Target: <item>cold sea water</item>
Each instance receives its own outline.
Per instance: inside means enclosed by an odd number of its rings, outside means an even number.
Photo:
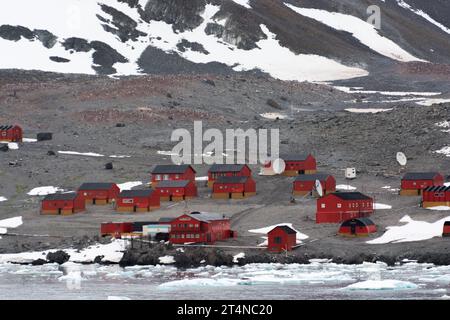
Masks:
[[[253,300],[278,299],[284,300],[290,299],[450,299],[450,266],[438,266],[410,262],[393,267],[380,263],[367,263],[360,265],[339,265],[319,260],[307,265],[255,264],[238,267],[218,267],[206,266],[194,269],[180,270],[170,266],[142,266],[122,268],[118,266],[82,265],[69,262],[61,266],[54,264],[39,266],[0,264],[0,299],[31,299],[35,300],[84,299],[110,300],[129,299],[168,299],[172,300],[181,299],[249,299]]]

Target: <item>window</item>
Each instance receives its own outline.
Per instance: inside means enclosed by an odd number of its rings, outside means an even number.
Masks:
[[[337,208],[342,208],[342,204],[340,203],[338,203],[337,206]]]
[[[189,228],[193,228],[194,225],[193,224],[189,224]]]
[[[326,204],[322,203],[321,206],[322,209],[326,208]]]
[[[178,175],[177,173],[175,176],[175,179],[179,179],[180,177],[179,173]]]
[[[157,174],[159,175],[156,175],[155,179],[158,181],[162,180],[161,179],[161,175]]]
[[[199,226],[199,224],[195,224],[195,227],[198,228]]]
[[[274,239],[274,243],[277,244],[281,244],[282,242],[282,238],[280,237],[275,237]]]
[[[185,234],[181,234],[181,238],[184,239],[185,238]]]
[[[163,180],[169,180],[169,174],[168,176],[167,174],[163,176]]]
[[[199,239],[201,237],[199,236],[201,235],[197,234],[196,233],[195,238]]]

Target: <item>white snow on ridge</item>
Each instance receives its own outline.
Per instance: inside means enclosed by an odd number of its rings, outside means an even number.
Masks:
[[[394,60],[405,62],[418,61],[427,62],[416,57],[404,50],[393,41],[380,35],[375,27],[365,21],[354,16],[345,14],[318,9],[304,8],[297,7],[291,4],[285,3],[287,7],[299,14],[313,19],[322,23],[336,30],[345,31],[350,33],[363,44],[378,53]]]
[[[231,0],[234,2],[248,9],[251,9],[252,8],[249,3],[251,1],[247,0]]]
[[[433,19],[433,18],[423,11],[418,9],[414,8],[403,0],[397,0],[398,5],[422,17],[442,30],[447,33],[450,34],[450,28],[449,28]]]
[[[64,191],[64,190],[57,187],[49,186],[45,186],[43,187],[38,187],[33,189],[29,192],[27,194],[31,196],[42,196]]]
[[[379,94],[387,96],[417,96],[424,97],[433,96],[437,96],[443,94],[440,92],[414,92],[392,91],[383,91],[367,90],[363,90],[363,88],[359,87],[332,86],[335,89],[346,93],[365,94]]]
[[[6,197],[0,196],[0,202],[3,202],[8,200]]]
[[[421,221],[416,221],[408,216],[404,216],[399,222],[404,223],[404,225],[400,226],[393,226],[387,227],[387,231],[380,237],[373,240],[367,241],[368,244],[380,244],[393,243],[408,242],[421,241],[431,239],[435,237],[442,237],[443,226],[445,221],[450,221],[450,216],[432,223]]]
[[[435,151],[435,153],[442,154],[448,157],[450,157],[450,146],[445,146],[447,147],[443,147],[442,149]]]
[[[149,45],[168,52],[175,52],[190,61],[197,63],[220,62],[232,67],[237,71],[251,70],[257,68],[269,73],[274,77],[284,80],[313,81],[335,80],[366,76],[368,72],[360,68],[347,67],[331,59],[315,55],[296,54],[281,45],[274,35],[263,24],[261,27],[268,38],[257,43],[258,47],[252,50],[243,50],[234,45],[226,43],[212,35],[207,35],[204,30],[207,24],[212,22],[223,23],[212,18],[221,7],[208,4],[202,16],[204,22],[193,30],[175,33],[171,25],[161,21],[152,21],[148,23],[141,20],[137,10],[115,0],[92,1],[72,0],[42,0],[38,1],[16,0],[2,6],[3,10],[0,14],[0,20],[3,24],[22,25],[32,30],[37,29],[47,30],[59,37],[59,41],[71,37],[78,37],[91,41],[95,40],[105,42],[131,62],[125,63],[117,63],[113,66],[117,71],[117,75],[134,75],[142,73],[136,62]],[[35,69],[49,71],[93,74],[92,63],[92,52],[70,54],[59,42],[51,49],[44,48],[38,40],[30,41],[23,39],[17,42],[0,39],[2,54],[1,68]],[[149,34],[134,41],[130,40],[124,43],[116,36],[105,31],[96,15],[109,19],[111,17],[99,8],[102,3],[112,6],[126,14],[138,23],[138,30]],[[183,39],[201,44],[210,54],[189,50],[182,52],[176,46]],[[50,60],[48,56],[56,56],[72,60],[67,63],[57,63]],[[249,7],[247,0],[235,0],[241,5]],[[54,14],[49,19],[46,13],[50,7]],[[20,11],[21,15],[13,14]]]
[[[439,99],[435,98],[437,99],[426,99],[422,101],[416,102],[416,104],[424,106],[431,106],[435,104],[448,103],[450,103],[450,99]]]

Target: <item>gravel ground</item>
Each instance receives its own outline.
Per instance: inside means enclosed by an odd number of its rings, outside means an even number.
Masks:
[[[187,210],[225,213],[233,218],[233,227],[240,237],[226,243],[232,245],[255,245],[261,241],[260,236],[252,234],[247,230],[279,223],[293,223],[296,228],[310,237],[301,251],[322,255],[344,255],[360,251],[364,253],[375,251],[404,252],[410,250],[438,251],[447,248],[447,241],[439,239],[413,244],[369,245],[360,239],[344,239],[336,236],[337,225],[315,225],[315,199],[300,199],[294,204],[290,202],[292,178],[256,176],[259,167],[253,166],[259,192],[256,197],[235,201],[209,199],[209,189],[201,186],[199,198],[184,204],[164,203],[160,210],[147,214],[117,214],[109,207],[89,207],[86,213],[65,217],[39,216],[40,197],[27,196],[28,191],[37,186],[56,186],[72,191],[85,181],[111,181],[119,183],[130,181],[149,182],[152,165],[171,162],[168,157],[157,154],[158,150],[171,150],[170,134],[174,128],[192,128],[193,120],[202,120],[205,128],[280,128],[281,151],[312,151],[318,159],[319,170],[335,174],[338,184],[350,184],[375,198],[376,202],[392,205],[393,210],[379,210],[372,217],[380,229],[374,237],[381,236],[387,226],[394,225],[406,214],[415,219],[433,222],[450,214],[443,212],[432,212],[418,207],[419,199],[399,197],[396,193],[381,188],[388,185],[398,189],[401,175],[407,170],[436,170],[450,175],[450,158],[432,152],[450,144],[449,134],[434,124],[450,119],[450,104],[420,107],[410,102],[384,103],[385,98],[378,95],[351,95],[324,85],[305,83],[287,83],[260,76],[244,75],[222,76],[183,76],[133,77],[120,80],[100,77],[66,76],[32,72],[0,72],[0,123],[19,123],[25,128],[25,136],[33,138],[39,132],[54,132],[53,141],[20,144],[20,149],[0,153],[0,195],[10,200],[0,203],[0,218],[23,216],[24,224],[10,233],[39,235],[43,237],[5,236],[0,241],[0,252],[14,252],[70,246],[75,239],[98,236],[100,222],[123,220],[138,221],[152,220],[167,216],[174,217]],[[369,108],[390,108],[394,110],[375,114],[358,114],[346,112],[345,108]],[[407,169],[400,168],[394,159],[397,151],[404,151],[409,158]],[[96,152],[105,157],[90,157],[58,154],[59,151]],[[359,177],[351,182],[344,180],[345,167],[357,167]],[[267,120],[259,115],[267,112],[277,112],[289,116],[284,120]],[[195,166],[200,177],[206,175],[207,165]],[[104,164],[112,160],[115,170],[104,170]],[[131,158],[109,158],[110,155],[127,155]],[[268,98],[276,101],[276,109],[267,103]],[[358,99],[370,99],[370,104],[360,103]],[[47,155],[50,150],[56,152],[55,156]],[[116,123],[123,123],[126,127],[117,127]]]

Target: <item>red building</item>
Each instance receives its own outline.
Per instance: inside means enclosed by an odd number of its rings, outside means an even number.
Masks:
[[[444,224],[443,229],[443,235],[441,236],[446,237],[450,237],[450,221],[446,221]]]
[[[152,175],[151,182],[153,187],[156,187],[160,181],[175,180],[187,180],[191,181],[195,183],[196,171],[189,165],[158,165],[151,171]]]
[[[22,142],[23,138],[23,131],[21,127],[17,125],[0,125],[0,141],[13,142]]]
[[[248,165],[244,164],[215,164],[210,167],[208,174],[208,187],[212,187],[217,178],[222,177],[231,177],[235,176],[244,177],[251,177],[252,172]]]
[[[323,195],[328,195],[326,194],[332,193],[336,191],[336,182],[335,178],[331,175],[323,173],[318,173],[316,174],[310,174],[300,175],[294,180],[293,185],[293,195],[297,195],[301,196],[308,195],[308,194],[318,196],[317,192],[315,192],[316,187],[315,186],[317,180],[320,181],[322,187]]]
[[[440,174],[436,172],[422,172],[418,173],[406,173],[401,182],[401,188],[400,195],[411,196],[417,196],[422,194],[422,190],[428,187],[433,186],[442,186],[444,183],[444,177]]]
[[[170,238],[170,242],[175,244],[194,243],[203,243],[212,244],[218,241],[226,240],[231,237],[233,233],[230,228],[230,220],[224,216],[216,214],[194,212],[190,214],[185,214],[171,221]]]
[[[120,192],[120,188],[114,183],[83,183],[78,190],[78,194],[82,195],[84,197],[87,204],[100,205],[104,205],[116,200]]]
[[[196,184],[192,181],[188,180],[166,180],[158,183],[155,189],[162,201],[181,201],[194,198],[198,196],[197,188]]]
[[[291,228],[287,226],[277,226],[268,233],[268,250],[274,252],[280,252],[291,251],[296,245],[296,231]]]
[[[330,194],[318,199],[317,202],[316,223],[341,223],[349,219],[368,217],[374,212],[374,203],[373,199],[359,192],[338,192]]]
[[[433,207],[442,206],[446,206],[450,207],[450,186],[431,186],[433,187],[428,187],[423,190],[422,195],[422,207],[426,208]]]
[[[70,193],[59,193],[47,195],[41,202],[41,214],[44,215],[72,215],[72,214],[85,211],[85,202],[84,198],[80,195],[74,192]]]
[[[377,228],[371,219],[367,218],[357,218],[349,220],[343,222],[339,230],[338,234],[343,236],[354,237],[364,237],[368,236],[373,233],[377,232]]]
[[[217,178],[213,185],[212,198],[217,199],[240,199],[256,195],[256,184],[254,180],[250,177],[230,176],[232,177],[221,177]]]
[[[317,166],[316,159],[310,154],[289,154],[285,155],[281,155],[280,158],[284,161],[286,166],[283,175],[288,176],[295,176],[305,174],[313,174],[317,172]]]
[[[117,198],[116,203],[116,210],[119,212],[148,212],[160,208],[160,200],[159,193],[151,189],[145,189],[141,190],[126,190],[121,192]]]
[[[101,235],[102,237],[109,236],[116,238],[120,238],[124,234],[129,234],[133,232],[133,223],[129,222],[108,222],[106,223],[102,223],[101,226]]]

